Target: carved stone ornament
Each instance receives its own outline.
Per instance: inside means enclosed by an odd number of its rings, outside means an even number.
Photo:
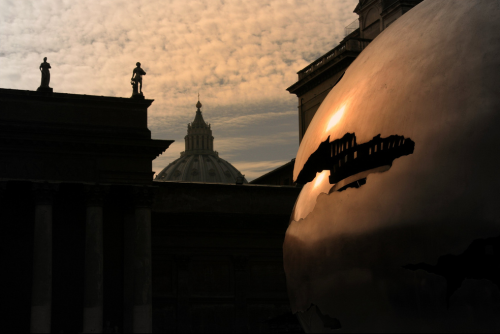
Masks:
[[[53,184],[46,182],[42,183],[34,183],[33,186],[33,193],[34,191],[35,199],[37,204],[52,204],[54,194],[55,194],[58,189],[59,185],[60,184]]]

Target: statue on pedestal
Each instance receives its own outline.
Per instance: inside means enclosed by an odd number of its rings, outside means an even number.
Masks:
[[[39,68],[41,72],[41,84],[37,91],[46,92],[51,92],[54,90],[53,89],[49,87],[50,79],[50,70],[48,70],[52,67],[50,65],[47,61],[47,57],[44,57],[44,62],[40,64]]]
[[[141,67],[141,63],[137,61],[136,65],[137,67],[133,70],[133,74],[131,80],[131,84],[133,88],[133,91],[132,98],[144,98],[142,91],[142,76],[147,74],[146,73]]]

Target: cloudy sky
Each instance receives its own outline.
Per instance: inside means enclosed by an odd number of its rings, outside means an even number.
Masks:
[[[187,124],[194,119],[198,91],[205,120],[211,123],[215,139],[214,146],[222,158],[229,161],[251,180],[295,157],[298,147],[297,98],[285,90],[297,80],[296,72],[332,48],[343,38],[345,27],[358,17],[352,12],[358,0],[134,0],[0,0],[0,88],[36,90],[40,83],[39,65],[45,56],[51,64],[51,86],[57,92],[126,97],[131,95],[130,77],[136,62],[140,61],[147,73],[143,88],[145,96],[155,100],[149,111],[149,126],[155,139],[172,139],[176,141],[166,152],[154,161],[154,170],[158,172],[183,151]]]

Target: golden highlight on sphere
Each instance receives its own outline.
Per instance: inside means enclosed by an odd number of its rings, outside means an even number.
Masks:
[[[293,312],[297,312],[306,331],[329,332],[326,319],[336,318],[344,331],[500,331],[500,279],[492,276],[494,272],[500,272],[500,175],[500,1],[476,0],[437,1],[427,0],[416,6],[384,30],[354,61],[320,106],[303,137],[295,162],[294,179],[309,175],[295,206],[284,242],[284,262],[289,294]]]

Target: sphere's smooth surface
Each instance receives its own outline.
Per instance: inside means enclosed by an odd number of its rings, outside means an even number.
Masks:
[[[500,2],[491,0],[445,1],[426,0],[409,11],[384,31],[359,55],[321,105],[304,136],[296,158],[293,178],[298,179],[322,142],[339,140],[347,134],[355,134],[357,145],[373,141],[375,137],[403,136],[415,143],[412,152],[398,157],[390,164],[351,176],[350,182],[366,178],[366,184],[341,191],[329,182],[330,170],[321,171],[305,185],[297,201],[284,241],[284,262],[292,310],[297,312],[306,330],[318,332],[341,326],[340,331],[500,331],[500,291],[494,275],[500,264],[498,241],[500,227]]]

